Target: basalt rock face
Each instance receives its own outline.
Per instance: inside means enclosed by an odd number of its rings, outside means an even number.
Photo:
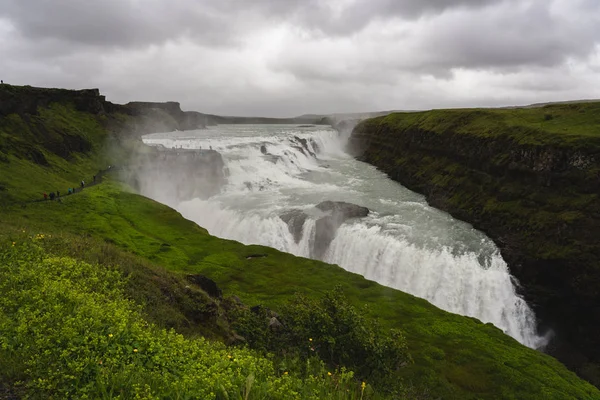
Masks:
[[[344,202],[338,202],[326,201],[318,204],[316,208],[329,214],[318,219],[315,226],[315,241],[313,249],[315,258],[322,259],[331,242],[335,237],[337,230],[347,219],[358,218],[367,216],[369,212],[368,208]]]
[[[587,134],[588,130],[578,131],[579,136],[557,133],[553,124],[561,123],[546,115],[558,115],[562,118],[581,118],[596,115],[600,105],[574,108],[549,107],[543,110],[531,110],[523,119],[533,120],[540,125],[517,124],[509,110],[496,111],[466,110],[393,115],[364,121],[355,128],[349,142],[349,150],[360,159],[374,165],[405,186],[426,195],[430,204],[444,210],[484,231],[497,243],[513,275],[519,280],[521,293],[535,310],[541,329],[551,329],[556,333],[547,350],[584,377],[593,380],[585,371],[591,365],[600,362],[600,166],[600,134]],[[545,120],[550,131],[539,129]]]
[[[290,232],[293,236],[296,243],[301,242],[303,235],[303,230],[306,220],[312,216],[316,220],[314,240],[311,244],[311,258],[322,259],[331,242],[335,237],[337,231],[341,225],[349,219],[365,217],[370,213],[368,208],[344,202],[325,201],[315,206],[315,213],[308,209],[308,213],[297,209],[291,210],[279,216],[288,226]]]
[[[293,236],[296,243],[299,243],[302,238],[303,234],[303,230],[304,224],[309,216],[301,210],[295,209],[284,213],[279,216],[288,226],[290,232]]]
[[[78,111],[89,112],[95,114],[101,113],[105,111],[104,107],[106,103],[105,97],[100,95],[99,89],[70,90],[64,89],[39,88],[28,86],[19,87],[4,84],[0,86],[0,117],[6,116],[10,114],[17,114],[21,115],[25,114],[36,115],[39,107],[47,107],[52,103],[72,103]]]
[[[143,126],[140,130],[142,130],[146,133],[165,132],[179,130],[188,130],[201,129],[206,127],[206,117],[201,113],[190,111],[182,111],[179,102],[166,102],[162,103],[148,102],[130,102],[124,106],[128,108],[136,115],[144,118],[142,122]]]
[[[140,135],[149,133],[198,129],[205,127],[206,116],[200,113],[182,111],[179,102],[131,102],[125,105],[111,103],[96,89],[70,90],[66,89],[42,88],[27,86],[15,86],[3,84],[0,87],[0,117],[16,114],[21,116],[28,115],[34,116],[38,114],[40,108],[47,108],[54,103],[71,105],[78,111],[105,117],[104,121],[109,127],[117,130]],[[112,119],[117,113],[126,118]]]

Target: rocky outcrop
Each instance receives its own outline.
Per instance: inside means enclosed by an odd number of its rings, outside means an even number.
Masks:
[[[303,234],[303,230],[304,224],[308,216],[304,211],[298,209],[294,209],[286,212],[280,215],[280,217],[288,226],[290,232],[293,236],[296,243],[298,243],[301,241]]]
[[[204,128],[207,120],[206,115],[196,112],[182,111],[179,102],[131,102],[125,105],[114,104],[106,100],[105,96],[101,95],[98,89],[91,89],[75,90],[48,88],[40,88],[28,86],[15,86],[3,84],[0,88],[0,117],[15,114],[22,116],[27,115],[37,116],[41,108],[47,108],[54,103],[73,106],[75,110],[99,116],[105,116],[105,123],[118,130],[138,134],[142,134],[180,130],[188,130]]]
[[[187,280],[196,285],[205,292],[211,297],[215,299],[222,299],[222,291],[213,280],[203,275],[199,274],[187,275],[186,278]]]
[[[315,240],[313,249],[314,257],[321,260],[334,237],[339,227],[348,219],[363,217],[367,216],[369,212],[368,208],[344,202],[338,202],[326,201],[317,205],[316,208],[329,214],[318,219],[315,226]]]
[[[176,102],[166,102],[162,103],[150,102],[130,102],[124,106],[134,111],[134,115],[146,117],[147,121],[144,121],[145,128],[143,129],[146,133],[163,132],[178,130],[188,130],[201,129],[206,127],[207,119],[205,115],[198,112],[190,111],[182,111],[180,103]]]
[[[312,151],[308,144],[309,144],[309,140],[307,139],[301,138],[297,136],[293,136],[295,137],[293,138],[298,145],[292,146],[293,147],[297,149],[301,152],[306,155],[310,155],[312,157],[316,157],[316,153]],[[318,151],[318,147],[314,141],[311,141],[310,143],[315,150]]]
[[[586,364],[600,361],[600,269],[600,137],[591,135],[581,126],[587,117],[591,122],[600,109],[600,104],[554,106],[536,110],[520,111],[517,119],[511,110],[485,111],[481,110],[437,111],[415,114],[400,114],[364,121],[355,128],[349,143],[349,150],[361,159],[376,166],[407,187],[426,195],[430,204],[444,210],[486,232],[498,245],[514,276],[519,280],[521,292],[536,312],[542,332],[551,328],[556,335],[547,350],[581,374]],[[557,118],[576,118],[573,127]],[[559,134],[553,124],[563,123],[564,127]],[[546,122],[549,132],[540,128]],[[595,128],[591,123],[589,133]]]
[[[311,258],[322,259],[326,251],[340,226],[349,219],[365,217],[370,213],[368,208],[344,202],[325,201],[314,206],[317,213],[311,213],[311,210],[305,211],[297,209],[291,210],[280,215],[280,217],[288,226],[290,232],[293,236],[296,243],[300,242],[302,238],[304,225],[310,212],[312,217],[316,219],[315,226],[315,236],[311,251]]]
[[[39,107],[47,107],[52,103],[70,103],[74,105],[77,110],[97,114],[105,112],[106,101],[104,96],[101,96],[98,89],[71,90],[64,89],[40,88],[28,86],[15,86],[3,84],[0,87],[0,117],[6,116],[10,114],[24,115],[23,114],[37,115]]]

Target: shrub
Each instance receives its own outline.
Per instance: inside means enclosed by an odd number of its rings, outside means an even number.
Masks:
[[[271,359],[246,349],[228,348],[221,343],[213,343],[201,338],[190,340],[174,332],[156,328],[142,319],[138,307],[123,296],[124,280],[118,270],[93,265],[67,257],[50,257],[33,243],[15,243],[0,251],[0,321],[0,382],[20,383],[29,398],[200,398],[204,399],[219,398],[366,398],[367,391],[352,379],[352,374],[344,371],[335,377],[329,376],[322,364],[311,360],[312,373],[302,376],[276,371]],[[32,241],[43,240],[44,235],[37,235]]]
[[[317,355],[332,368],[346,367],[352,369],[362,378],[380,381],[411,361],[405,338],[400,331],[394,329],[384,334],[376,321],[366,316],[366,309],[360,310],[349,304],[340,287],[319,299],[312,299],[299,294],[281,308],[281,314],[277,317],[283,326],[278,329],[269,329],[269,322],[276,314],[263,307],[239,308],[235,316],[234,327],[249,343],[251,347],[282,354],[294,354],[305,360]]]

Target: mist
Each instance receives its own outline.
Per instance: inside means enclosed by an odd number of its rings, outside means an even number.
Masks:
[[[549,338],[537,334],[535,314],[518,294],[507,266],[493,242],[482,233],[442,212],[428,206],[424,198],[400,186],[372,167],[355,160],[344,151],[348,137],[357,120],[339,125],[339,132],[327,126],[261,125],[222,125],[201,130],[144,135],[143,142],[152,150],[133,163],[137,167],[127,170],[128,178],[142,194],[169,205],[216,236],[250,244],[265,245],[300,256],[318,259],[335,264],[383,284],[421,297],[446,310],[490,322],[529,347],[542,348]]]

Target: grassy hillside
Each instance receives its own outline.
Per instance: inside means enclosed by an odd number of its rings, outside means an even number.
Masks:
[[[600,392],[574,375],[555,359],[524,347],[489,324],[441,311],[424,300],[382,286],[330,264],[296,257],[263,246],[248,246],[214,237],[170,208],[135,194],[113,177],[72,196],[62,196],[60,201],[26,202],[40,198],[40,192],[73,186],[113,161],[100,156],[105,144],[90,138],[90,149],[72,150],[66,157],[50,150],[45,139],[37,138],[29,116],[9,116],[8,120],[26,120],[20,131],[4,118],[0,120],[3,159],[0,163],[1,179],[5,188],[0,216],[0,271],[4,301],[0,303],[0,348],[6,368],[0,368],[0,384],[14,386],[16,380],[28,379],[26,387],[44,398],[52,388],[84,387],[94,398],[107,396],[108,391],[135,383],[123,396],[129,398],[138,395],[166,397],[160,388],[169,383],[168,396],[209,393],[215,381],[228,393],[250,394],[250,398],[366,398],[370,396],[388,397],[390,387],[408,398],[479,399],[591,399],[600,397]],[[235,294],[246,305],[259,304],[284,313],[294,311],[295,293],[304,295],[309,305],[337,287],[341,287],[350,306],[365,313],[349,312],[359,328],[365,322],[365,339],[376,338],[370,344],[357,337],[354,345],[376,353],[379,335],[372,336],[366,326],[379,326],[384,337],[391,327],[402,331],[410,357],[398,368],[371,371],[373,380],[364,385],[333,365],[322,365],[315,359],[316,367],[293,367],[295,361],[245,350],[232,350],[220,344],[193,338],[203,335],[221,342],[233,334],[227,312],[227,298]],[[104,129],[104,117],[92,116],[63,104],[41,112],[33,119],[42,126],[60,116],[57,134],[63,138],[78,131],[97,132],[98,141],[111,134]],[[109,326],[118,326],[123,335],[137,338],[120,341],[114,357],[109,359],[119,381],[111,380],[102,373],[97,357],[108,345]],[[317,353],[343,337],[334,338],[308,322],[304,327],[308,340],[301,346]],[[214,280],[224,292],[224,299],[210,298],[184,281],[189,274],[202,274]],[[231,368],[224,357],[234,351],[247,361],[239,368]],[[47,163],[37,163],[19,149],[26,145],[43,155]],[[60,357],[60,375],[48,370],[52,357]],[[173,327],[186,335],[187,339],[160,330],[160,326]],[[14,137],[24,131],[35,136],[17,145]],[[134,355],[152,348],[151,355],[140,361]],[[193,320],[195,306],[207,315]],[[55,324],[70,314],[67,325]],[[133,372],[141,361],[144,365],[139,374]],[[250,381],[256,382],[257,391],[252,392]],[[352,320],[345,319],[352,333]],[[213,382],[202,388],[198,382]],[[48,373],[47,381],[37,380]],[[82,358],[73,357],[81,350]],[[41,352],[32,353],[37,345]]]
[[[415,113],[400,113],[364,121],[354,132],[352,142],[364,160],[378,167],[403,184],[426,195],[430,203],[483,230],[498,244],[514,275],[519,279],[528,302],[533,306],[543,326],[551,328],[556,332],[555,341],[550,350],[571,367],[596,384],[600,384],[600,374],[597,365],[600,361],[600,331],[596,322],[600,316],[600,242],[596,239],[600,233],[600,102],[558,104],[537,108],[501,110],[490,109],[438,110]]]

